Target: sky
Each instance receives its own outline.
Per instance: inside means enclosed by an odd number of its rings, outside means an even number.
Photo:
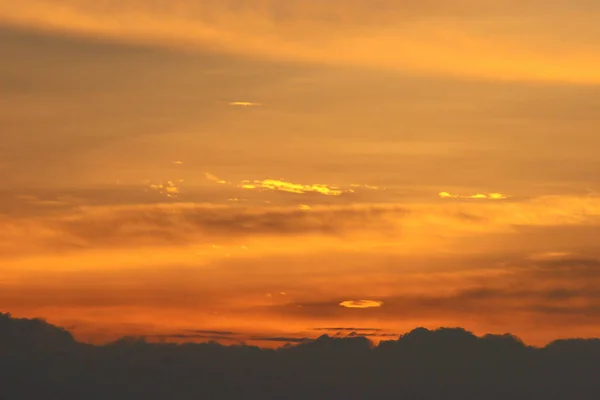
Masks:
[[[600,336],[600,134],[600,2],[588,0],[505,1],[297,0],[61,0],[0,0],[0,227],[0,307],[18,317],[41,317],[70,329],[78,339],[100,343],[130,334],[173,340],[215,340],[275,346],[283,343],[260,338],[300,338],[360,331],[377,341],[418,327],[462,326],[478,334],[511,332],[538,346],[560,337]]]

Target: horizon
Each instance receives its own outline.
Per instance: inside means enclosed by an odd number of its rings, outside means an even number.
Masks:
[[[265,350],[285,350],[295,347],[325,340],[351,340],[356,339],[365,341],[371,349],[387,347],[390,343],[412,340],[417,336],[435,338],[441,335],[452,335],[448,337],[453,340],[458,340],[458,336],[469,337],[480,341],[500,339],[512,342],[525,348],[536,349],[547,349],[565,342],[586,342],[600,344],[600,338],[586,338],[582,337],[560,338],[551,341],[543,346],[538,346],[526,343],[519,337],[509,332],[499,333],[487,333],[478,335],[462,327],[441,327],[434,329],[430,329],[423,327],[416,327],[406,332],[377,341],[373,340],[369,333],[362,333],[371,329],[349,328],[317,328],[323,332],[319,337],[287,338],[282,337],[274,338],[255,338],[248,340],[239,340],[233,339],[219,340],[218,334],[225,335],[234,334],[230,332],[206,331],[199,331],[196,340],[187,340],[195,338],[181,338],[176,335],[166,335],[162,337],[144,336],[125,336],[103,343],[91,343],[78,340],[68,328],[57,326],[49,323],[42,318],[23,318],[13,317],[10,312],[0,312],[0,318],[9,323],[26,323],[20,329],[22,333],[27,333],[27,323],[33,323],[40,322],[57,331],[68,334],[76,343],[101,347],[112,346],[119,343],[142,343],[153,345],[215,344],[225,347],[237,347],[242,346],[259,348]],[[38,343],[43,342],[43,336],[35,339]],[[4,339],[12,340],[17,339],[9,335]],[[5,326],[0,329],[0,334],[6,334],[2,330]],[[34,327],[30,325],[31,332],[35,331]],[[210,333],[216,337],[209,337]],[[201,338],[202,334],[207,337]],[[269,345],[260,346],[265,343]]]

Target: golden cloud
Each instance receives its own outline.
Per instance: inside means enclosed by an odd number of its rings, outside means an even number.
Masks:
[[[168,198],[177,199],[180,192],[180,189],[174,181],[167,181],[166,183],[156,184],[150,184],[148,189],[155,191]]]
[[[299,194],[303,194],[311,192],[317,193],[328,196],[339,196],[346,192],[338,187],[332,186],[328,186],[324,184],[299,184],[288,182],[282,180],[266,179],[267,180],[244,181],[238,186],[244,189],[263,189],[276,191],[280,191]]]
[[[440,192],[439,195],[442,198],[468,199],[472,199],[495,200],[501,200],[509,198],[509,196],[499,193],[495,193],[483,194],[479,193],[474,195],[465,196],[451,193],[447,192]]]
[[[244,180],[235,185],[239,188],[249,190],[275,191],[299,194],[316,193],[327,196],[340,196],[347,193],[355,193],[357,187],[366,188],[370,190],[378,190],[379,188],[375,186],[353,184],[347,189],[336,186],[324,184],[306,184],[294,183],[279,179],[265,179],[263,180]],[[212,174],[207,172],[204,176],[210,181],[221,184],[232,184],[223,180]]]

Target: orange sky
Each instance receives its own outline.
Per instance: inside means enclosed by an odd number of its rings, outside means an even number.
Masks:
[[[600,154],[600,44],[600,3],[587,1],[433,1],[189,0],[170,1],[0,0],[0,168],[3,178],[0,200],[0,309],[16,316],[40,317],[69,328],[82,340],[105,341],[124,335],[148,335],[158,339],[244,341],[266,346],[280,345],[287,339],[360,331],[375,339],[387,338],[416,327],[462,326],[477,333],[509,331],[536,345],[564,336],[600,336]]]

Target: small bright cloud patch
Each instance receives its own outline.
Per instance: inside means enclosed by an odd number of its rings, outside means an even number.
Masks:
[[[370,308],[377,308],[382,306],[383,302],[379,301],[367,300],[348,300],[340,303],[340,306],[348,308],[357,308],[361,309]]]

